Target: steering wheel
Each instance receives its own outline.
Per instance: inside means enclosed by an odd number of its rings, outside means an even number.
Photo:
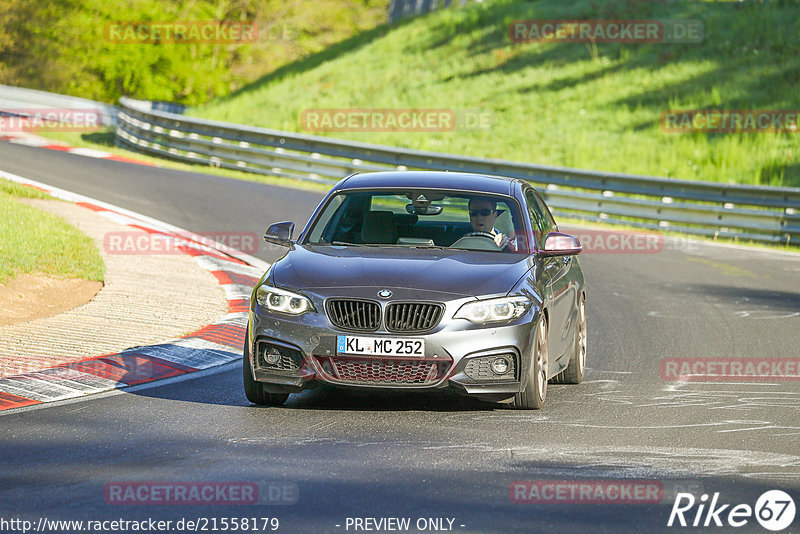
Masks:
[[[488,232],[482,232],[479,231],[467,233],[450,246],[452,248],[464,248],[468,250],[480,250],[497,251],[502,250],[502,247],[498,246],[494,240],[495,236]],[[474,239],[476,238],[483,238],[481,239]]]
[[[495,237],[495,235],[488,232],[477,231],[473,232],[470,232],[461,237],[484,237],[490,239],[494,241]]]

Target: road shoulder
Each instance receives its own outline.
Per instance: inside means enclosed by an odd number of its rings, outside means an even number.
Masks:
[[[155,220],[16,176],[3,172],[3,176],[40,188],[70,202],[42,203],[94,238],[103,252],[106,269],[105,286],[92,301],[59,315],[0,328],[0,411],[77,397],[176,376],[229,363],[241,357],[250,293],[266,266],[258,260],[215,248],[213,243]],[[179,254],[108,254],[107,237],[114,232],[146,238],[148,242],[159,239],[180,239]]]

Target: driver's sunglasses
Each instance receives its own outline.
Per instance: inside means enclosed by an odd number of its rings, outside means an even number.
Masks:
[[[475,217],[479,215],[485,217],[486,217],[498,210],[492,209],[483,209],[479,210],[469,210],[469,213],[471,217]]]

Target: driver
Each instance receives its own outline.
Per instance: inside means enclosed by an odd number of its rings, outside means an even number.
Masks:
[[[468,204],[470,219],[473,231],[491,234],[496,245],[502,249],[508,246],[509,240],[507,236],[499,231],[494,227],[498,214],[497,205],[497,201],[489,198],[478,197],[476,198],[471,198]]]

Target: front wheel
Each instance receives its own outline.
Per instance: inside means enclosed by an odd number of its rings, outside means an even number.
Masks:
[[[249,330],[245,336],[245,344],[243,358],[243,384],[246,397],[252,404],[271,406],[279,406],[285,403],[290,394],[281,394],[269,393],[265,391],[264,385],[254,380],[252,374],[250,367],[249,342]]]
[[[523,391],[515,395],[512,406],[521,409],[532,409],[537,410],[542,408],[546,397],[547,387],[548,350],[547,321],[543,314],[537,324],[533,351],[529,368],[527,385]]]

